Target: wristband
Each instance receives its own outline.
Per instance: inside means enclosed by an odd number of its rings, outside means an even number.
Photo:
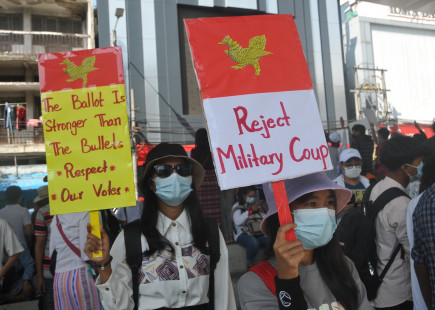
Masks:
[[[90,261],[86,261],[86,263],[90,265],[91,267],[96,268],[103,270],[105,269],[105,267],[109,265],[113,259],[113,258],[111,255],[109,259],[106,263],[100,265],[94,262],[89,260]]]

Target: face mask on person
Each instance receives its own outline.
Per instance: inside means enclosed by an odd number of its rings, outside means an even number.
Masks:
[[[417,166],[415,166],[408,164],[407,165],[412,167],[418,170],[416,175],[411,175],[407,173],[410,178],[410,182],[413,182],[421,178],[422,175],[423,161],[420,161],[420,164]]]
[[[177,173],[172,173],[169,177],[163,178],[158,177],[154,178],[154,180],[156,187],[155,193],[162,201],[171,206],[176,206],[182,203],[188,196],[192,190],[191,186],[192,182],[192,176],[185,177],[181,176]]]
[[[295,229],[296,238],[302,242],[304,249],[311,250],[322,246],[328,243],[332,238],[337,226],[335,216],[335,210],[330,209],[326,208],[306,209],[299,209],[294,211],[294,222],[298,225]]]
[[[250,205],[254,204],[256,200],[256,198],[254,197],[247,197],[246,199],[246,203]]]
[[[361,166],[353,166],[351,167],[345,167],[345,171],[344,172],[345,176],[351,179],[354,179],[359,177],[361,173],[362,169]]]

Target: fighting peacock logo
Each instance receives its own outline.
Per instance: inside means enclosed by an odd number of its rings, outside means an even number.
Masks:
[[[261,57],[274,53],[267,51],[265,51],[266,39],[265,35],[257,36],[251,38],[247,48],[244,48],[237,43],[237,41],[232,40],[229,35],[226,35],[224,39],[220,42],[218,44],[228,45],[229,49],[224,52],[234,61],[239,64],[231,67],[235,70],[240,69],[248,65],[252,65],[255,69],[255,75],[260,75],[260,70],[261,72],[259,61]]]
[[[77,65],[71,61],[67,58],[61,63],[59,64],[63,65],[67,65],[67,67],[62,70],[71,78],[65,81],[69,82],[72,82],[79,78],[83,80],[83,85],[84,87],[87,83],[87,75],[92,71],[99,69],[94,67],[93,66],[95,62],[95,56],[92,56],[85,58],[82,62],[80,66]]]

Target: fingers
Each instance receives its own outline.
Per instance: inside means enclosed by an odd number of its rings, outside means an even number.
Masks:
[[[285,239],[285,235],[288,230],[293,229],[297,226],[295,223],[288,223],[283,225],[278,229],[275,244],[279,241],[280,244],[284,242],[288,242]]]

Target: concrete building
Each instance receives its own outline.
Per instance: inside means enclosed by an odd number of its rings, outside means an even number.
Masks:
[[[379,120],[387,125],[399,123],[399,127],[403,124],[412,124],[415,119],[420,123],[431,124],[435,114],[435,91],[432,86],[435,82],[435,59],[432,53],[435,48],[435,1],[355,1],[341,1],[341,5],[343,25],[343,41],[345,61],[345,70],[348,89],[346,96],[349,118],[364,118],[363,110],[372,108]],[[356,94],[350,90],[356,90]]]
[[[194,140],[194,131],[204,125],[201,101],[182,19],[189,18],[248,15],[259,14],[293,14],[295,20],[311,75],[324,128],[336,128],[340,116],[347,116],[340,31],[339,8],[337,1],[331,0],[322,1],[314,0],[122,0],[98,0],[99,42],[100,47],[116,44],[122,47],[127,81],[127,91],[135,108],[136,125],[141,127],[147,141],[151,143],[167,141],[191,144]]]
[[[43,53],[59,52],[82,49],[95,48],[93,0],[67,0],[63,1],[43,0],[0,0],[0,159],[0,185],[10,185],[17,178],[26,183],[22,188],[36,188],[41,185],[36,181],[32,187],[30,178],[24,178],[23,174],[38,176],[38,181],[42,180],[40,174],[46,174],[45,153],[42,126],[40,119],[41,113],[40,92],[38,72],[38,54]],[[5,114],[6,104],[12,113]],[[17,114],[20,116],[17,121]]]

